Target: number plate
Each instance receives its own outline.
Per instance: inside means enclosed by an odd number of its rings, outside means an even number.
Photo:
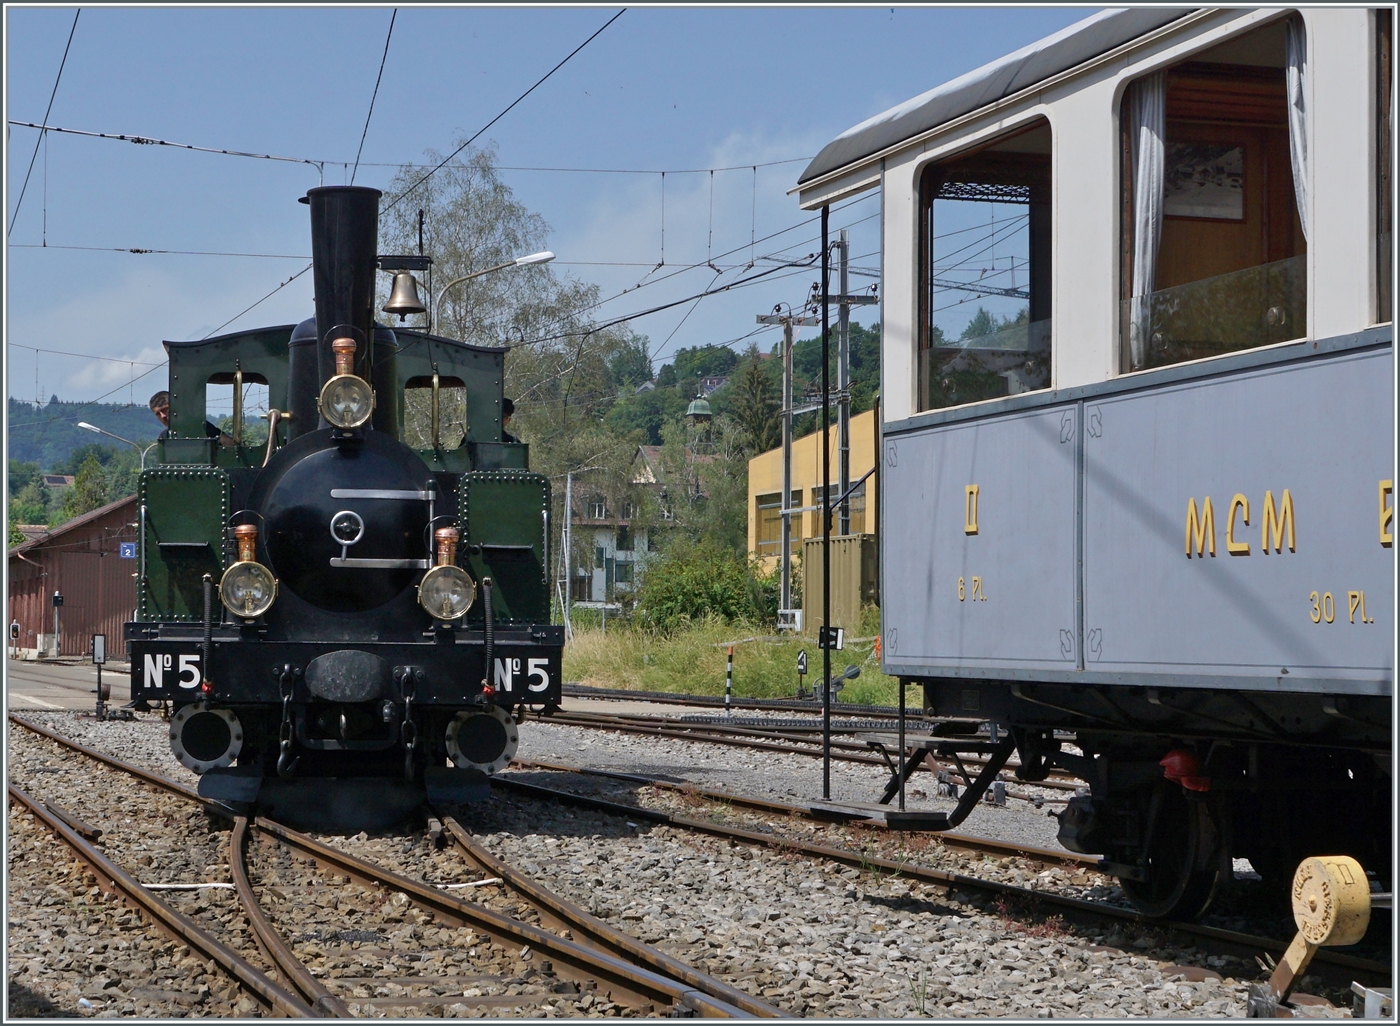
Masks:
[[[557,651],[553,654],[545,653],[537,655],[515,656],[496,656],[493,660],[492,682],[498,694],[508,699],[510,704],[521,703],[529,705],[558,705],[562,695],[561,659]]]
[[[198,687],[204,680],[203,657],[199,647],[168,645],[134,645],[131,663],[132,699],[189,701],[199,697]]]

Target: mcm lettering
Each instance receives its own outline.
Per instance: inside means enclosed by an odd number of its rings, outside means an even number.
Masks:
[[[1270,552],[1281,553],[1286,547],[1289,552],[1296,552],[1296,513],[1290,490],[1285,488],[1277,502],[1271,489],[1266,491],[1262,502],[1261,531],[1261,549],[1266,555]],[[1199,506],[1194,495],[1188,499],[1185,526],[1185,553],[1188,558],[1203,558],[1216,555],[1216,527],[1213,500],[1208,494]],[[1249,556],[1252,550],[1249,542],[1238,539],[1243,535],[1237,528],[1250,525],[1251,507],[1248,497],[1236,492],[1229,501],[1225,518],[1225,549],[1231,556]]]

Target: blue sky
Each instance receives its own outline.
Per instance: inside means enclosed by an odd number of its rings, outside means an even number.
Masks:
[[[703,266],[610,301],[597,312],[607,319],[700,292],[715,278],[704,262],[747,263],[750,240],[791,228],[807,218],[788,193],[804,162],[832,137],[863,119],[1094,12],[1088,7],[632,8],[487,133],[504,167],[664,170],[666,267]],[[159,341],[204,336],[304,266],[309,249],[306,209],[294,201],[319,181],[314,167],[51,134],[41,148],[16,220],[16,204],[38,133],[11,125],[6,137],[6,248],[8,394],[140,402],[164,383],[161,370],[127,384],[163,356]],[[83,9],[49,119],[51,125],[327,161],[325,184],[345,183],[360,139],[393,7],[104,7]],[[400,7],[356,183],[384,187],[398,166],[475,132],[620,9],[616,7],[513,8]],[[502,174],[521,201],[547,219],[556,272],[599,284],[607,297],[635,285],[661,257],[661,176],[508,170]],[[678,347],[723,342],[754,330],[754,317],[781,302],[801,304],[816,271],[750,286],[634,322],[663,360]],[[6,115],[11,121],[41,122],[75,11],[74,7],[6,7]],[[298,321],[311,313],[311,277],[307,274],[222,330]],[[831,216],[833,229],[851,223],[853,264],[878,268],[878,199],[872,194]],[[816,224],[757,243],[754,255],[805,254],[818,249]],[[75,246],[272,254],[280,258],[137,254],[66,249]],[[735,167],[741,170],[681,175],[682,170]],[[76,354],[35,353],[22,345]]]

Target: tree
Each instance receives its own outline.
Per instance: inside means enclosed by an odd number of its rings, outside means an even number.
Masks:
[[[619,387],[635,387],[653,378],[652,365],[645,336],[638,336],[624,341],[609,363],[609,368],[615,381]]]
[[[614,404],[604,418],[606,424],[614,430],[633,438],[640,444],[661,445],[663,426],[668,422],[681,416],[689,402],[673,388],[656,388],[621,398]]]
[[[673,356],[673,364],[678,380],[693,379],[726,375],[738,364],[738,356],[726,346],[699,346],[678,349]]]
[[[726,406],[739,427],[750,455],[756,455],[774,448],[781,442],[780,396],[757,358],[746,360],[742,369],[726,389]]]
[[[75,478],[75,483],[65,496],[61,510],[63,522],[91,511],[108,503],[108,490],[106,477],[96,455],[89,454],[79,468]]]
[[[38,464],[11,460],[8,464],[9,498],[8,511],[8,538],[10,547],[23,542],[24,537],[18,530],[18,524],[46,524],[49,519],[50,491],[43,486]]]
[[[664,426],[661,458],[667,481],[667,497],[673,513],[674,534],[685,537],[700,545],[741,555],[747,551],[747,455],[736,424],[728,417],[716,417],[709,426],[708,442],[697,446],[687,436],[689,428],[677,418]]]
[[[618,396],[618,383],[633,384],[640,373],[649,374],[646,339],[624,325],[599,330],[590,315],[601,295],[599,287],[558,275],[544,264],[502,270],[457,284],[442,295],[442,320],[432,326],[434,333],[481,345],[508,346],[506,392],[516,403],[515,432],[537,446],[577,425],[576,411],[596,421]],[[381,218],[381,252],[412,252],[418,247],[418,210],[425,212],[424,247],[434,261],[432,277],[439,294],[452,280],[546,248],[549,227],[542,217],[518,202],[498,174],[493,146],[466,149],[421,185],[419,169],[405,166],[391,183]],[[442,162],[442,155],[430,150],[426,155],[433,164]],[[416,315],[413,322],[421,328],[427,315]]]

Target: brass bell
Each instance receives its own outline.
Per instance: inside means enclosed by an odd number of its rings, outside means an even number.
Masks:
[[[416,281],[409,271],[400,271],[395,274],[390,298],[383,308],[386,313],[397,314],[402,321],[407,314],[426,313],[426,308],[419,298]]]

